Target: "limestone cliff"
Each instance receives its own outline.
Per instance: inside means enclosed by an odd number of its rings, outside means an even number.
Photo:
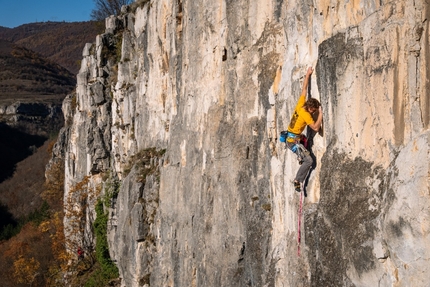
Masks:
[[[139,1],[124,9],[121,16],[108,18],[106,32],[85,47],[76,92],[64,101],[65,125],[53,155],[65,159],[65,201],[66,207],[85,210],[81,234],[68,234],[70,240],[92,242],[91,225],[96,197],[108,195],[110,252],[118,267],[123,286],[428,286],[430,266],[429,121],[430,67],[429,62],[429,3],[425,0],[374,1],[354,0],[295,1],[283,0],[259,1],[208,1],[163,0],[159,1]],[[316,165],[310,176],[303,202],[303,218],[298,217],[301,195],[293,190],[291,182],[298,168],[296,158],[278,140],[279,132],[286,129],[308,66],[315,67],[308,93],[322,102],[324,116],[323,127],[319,134],[309,133]],[[79,205],[84,197],[88,205]],[[73,225],[70,216],[64,222]]]

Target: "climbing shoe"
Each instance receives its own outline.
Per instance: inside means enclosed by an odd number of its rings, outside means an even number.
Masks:
[[[302,191],[301,190],[301,186],[300,182],[299,182],[295,180],[294,183],[294,189],[298,192]]]

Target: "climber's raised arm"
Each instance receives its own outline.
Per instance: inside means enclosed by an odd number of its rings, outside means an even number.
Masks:
[[[313,72],[313,68],[311,67],[309,67],[306,74],[305,81],[304,79],[301,95],[306,95],[308,84],[310,78]]]

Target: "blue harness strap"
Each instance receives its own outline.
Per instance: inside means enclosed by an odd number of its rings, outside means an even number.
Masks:
[[[298,137],[300,140],[301,135],[298,135],[288,131],[287,134],[287,138],[292,139],[295,141],[296,141]]]

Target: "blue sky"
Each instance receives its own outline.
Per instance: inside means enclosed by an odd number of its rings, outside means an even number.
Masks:
[[[12,28],[28,23],[52,21],[59,22],[64,21],[69,22],[86,21],[90,20],[90,14],[94,7],[94,0],[0,0],[0,26]]]

